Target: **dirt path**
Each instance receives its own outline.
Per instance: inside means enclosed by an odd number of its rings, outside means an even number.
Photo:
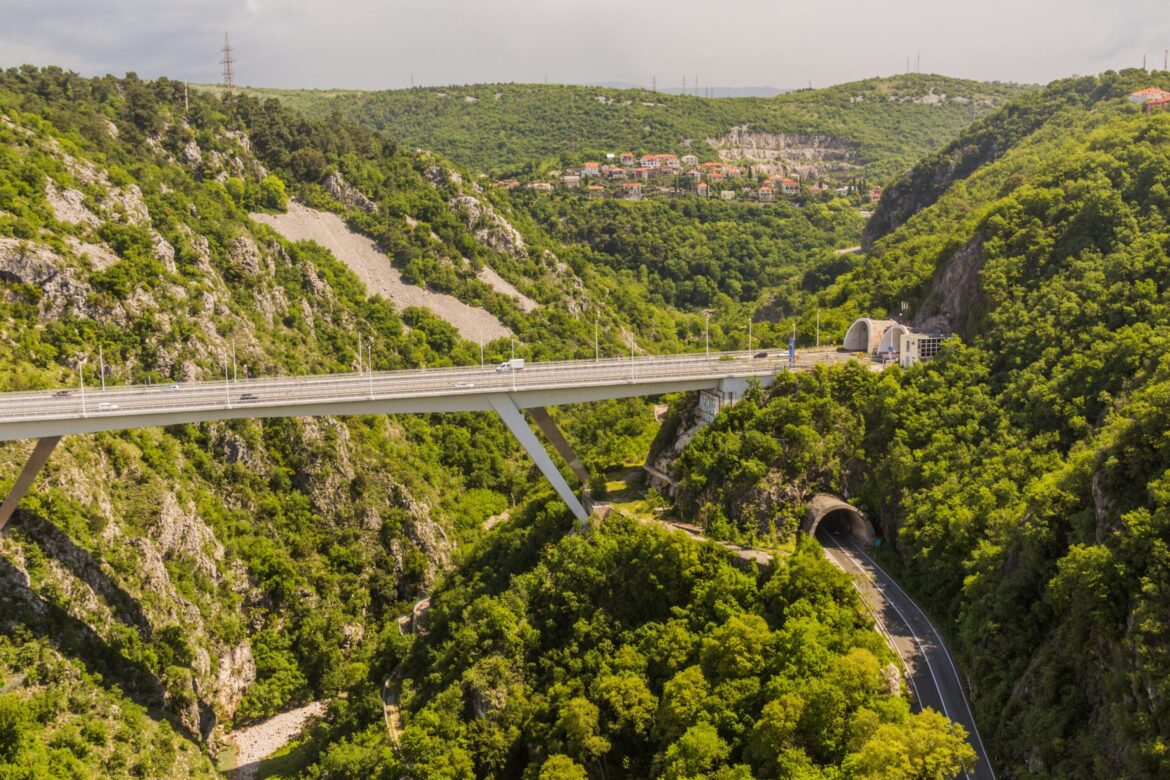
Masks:
[[[324,247],[354,272],[365,285],[370,295],[380,294],[402,308],[413,306],[427,309],[456,327],[464,338],[478,340],[481,334],[487,340],[510,337],[511,331],[490,313],[465,303],[450,295],[433,292],[403,281],[400,273],[370,239],[354,232],[335,214],[311,209],[296,201],[290,201],[287,212],[282,214],[252,214],[251,219],[269,226],[291,241],[310,240]]]
[[[261,761],[274,753],[300,734],[310,721],[323,715],[328,704],[324,701],[316,701],[302,707],[279,714],[261,723],[227,734],[223,740],[237,749],[236,767],[226,773],[231,780],[253,780],[256,776]]]

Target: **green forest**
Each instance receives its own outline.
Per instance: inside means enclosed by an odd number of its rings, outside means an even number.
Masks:
[[[572,165],[610,153],[692,152],[704,159],[718,159],[705,140],[722,137],[734,127],[746,125],[754,132],[812,137],[829,136],[856,153],[858,166],[874,181],[888,180],[912,166],[920,157],[950,141],[965,125],[1032,87],[1012,84],[979,82],[916,73],[780,94],[773,98],[705,98],[693,96],[586,86],[522,84],[488,84],[371,92],[247,89],[248,94],[276,98],[312,117],[338,114],[388,133],[405,143],[434,150],[478,172],[507,173],[531,172],[549,159]],[[949,98],[935,104],[934,95]]]
[[[778,772],[790,764],[813,776],[875,777],[894,764],[950,766],[967,759],[962,734],[938,718],[912,716],[892,658],[841,579],[826,592],[737,572],[722,552],[634,525],[573,538],[529,461],[496,419],[486,415],[239,421],[67,438],[2,538],[0,767],[7,776],[214,776],[222,734],[308,701],[331,700],[322,740],[308,739],[296,754],[293,771],[365,778],[370,771],[402,772],[369,698],[398,662],[408,735],[435,767],[414,776],[501,776],[531,770],[682,777],[705,772]],[[185,107],[182,83],[133,77],[86,79],[55,68],[0,72],[0,333],[3,390],[49,390],[81,379],[87,384],[164,383],[217,376],[232,359],[253,376],[354,370],[359,337],[372,344],[375,369],[469,364],[478,361],[478,347],[425,309],[401,309],[367,292],[343,261],[312,243],[286,241],[248,215],[282,211],[291,199],[337,214],[374,241],[406,278],[484,308],[516,332],[519,353],[538,360],[591,354],[595,318],[608,353],[623,351],[622,332],[634,331],[643,350],[676,351],[703,343],[699,301],[663,296],[659,305],[643,294],[659,278],[630,281],[630,269],[546,230],[538,215],[493,193],[478,193],[451,163],[340,119],[306,120],[275,101],[197,96]],[[644,597],[657,605],[652,615],[617,611],[575,648],[593,660],[571,691],[556,662],[534,669],[514,714],[529,725],[498,722],[455,707],[452,692],[489,668],[532,663],[564,646],[569,585],[584,570],[603,572],[631,545],[688,562],[678,589]],[[558,420],[595,472],[639,463],[657,430],[649,404],[641,399],[582,406],[557,411]],[[741,275],[748,282],[777,229],[820,249],[845,242],[857,218],[842,207],[812,221],[794,209],[745,232]],[[476,669],[480,635],[452,635],[466,608],[543,625]],[[797,670],[757,663],[789,631],[816,632],[825,651]],[[510,250],[451,205],[470,199],[515,225],[525,251]],[[712,695],[711,717],[658,715],[658,701],[692,682]],[[436,594],[432,638],[402,638],[396,620],[423,592]],[[477,278],[488,264],[541,304],[530,313]],[[602,731],[599,706],[614,708],[625,694],[655,713]],[[670,666],[650,666],[650,641],[663,631],[678,633],[679,651]],[[334,198],[326,184],[336,175],[378,204],[373,211]],[[0,447],[3,483],[9,485],[27,454],[21,443]],[[834,611],[806,624],[794,622],[802,599],[831,604]],[[557,751],[527,758],[529,746],[558,733]],[[597,580],[592,598],[637,582]],[[491,605],[534,599],[511,617]],[[854,683],[847,699],[832,696],[838,677]],[[546,574],[564,580],[564,591],[538,588]],[[494,555],[495,580],[472,581]],[[830,718],[834,734],[816,737],[818,718]],[[737,713],[746,701],[774,719]],[[437,679],[433,657],[447,654],[451,661]],[[499,359],[509,346],[488,344],[488,359]],[[736,661],[740,633],[753,645]],[[703,240],[699,233],[674,239],[676,246]],[[711,217],[730,223],[733,214],[712,208]]]
[[[376,245],[407,282],[449,294],[498,318],[528,360],[592,357],[595,331],[604,354],[701,351],[709,326],[712,349],[782,344],[794,328],[801,348],[840,336],[853,316],[901,317],[953,334],[935,361],[877,372],[861,362],[779,375],[676,443],[697,402],[694,394],[568,406],[553,413],[598,484],[678,445],[676,495],[641,492],[642,516],[616,514],[581,533],[500,421],[487,414],[245,420],[66,438],[0,542],[0,777],[216,777],[229,757],[224,734],[307,702],[327,701],[327,715],[260,770],[264,778],[954,778],[975,758],[961,728],[932,711],[914,713],[902,668],[849,581],[798,528],[813,494],[844,496],[876,522],[880,561],[928,611],[954,649],[993,765],[1004,778],[1162,777],[1170,774],[1170,494],[1166,432],[1170,425],[1170,114],[1144,114],[1126,96],[1170,77],[1136,70],[1063,80],[1037,90],[913,74],[761,99],[714,100],[599,88],[503,85],[353,94],[185,94],[183,84],[24,67],[0,71],[0,391],[220,378],[233,358],[254,376],[354,371],[363,339],[378,370],[478,363],[479,347],[433,313],[372,297],[345,261],[314,243],[289,241],[251,217],[300,205],[335,214]],[[853,145],[868,176],[894,181],[869,223],[845,199],[754,205],[677,199],[632,203],[482,188],[478,173],[533,170],[608,149],[671,150],[747,120],[762,132],[831,133]],[[698,525],[706,535],[774,552],[764,567],[649,521],[661,515]],[[29,449],[21,442],[0,445],[0,488],[10,486]],[[482,279],[488,267],[537,304],[529,310]],[[427,595],[426,620],[405,632],[397,620]],[[486,360],[510,355],[509,338],[486,344]],[[400,710],[401,734],[389,737],[388,695]],[[942,93],[968,101],[913,102]],[[670,405],[660,425],[651,401]]]
[[[957,334],[941,358],[906,371],[846,370],[787,380],[734,409],[697,436],[680,460],[683,505],[718,534],[740,539],[787,532],[803,495],[821,489],[849,496],[874,517],[895,548],[884,560],[949,629],[972,679],[972,703],[999,770],[1017,777],[1160,777],[1166,774],[1168,640],[1166,482],[1167,306],[1170,204],[1163,184],[1170,178],[1170,114],[1144,115],[1125,96],[1151,84],[1170,87],[1170,76],[1129,71],[1056,83],[1023,102],[1045,105],[1049,115],[1029,134],[990,118],[966,140],[999,151],[983,166],[957,172],[941,195],[904,191],[920,208],[818,297],[821,302],[882,315],[906,299],[922,318],[944,317]],[[777,481],[786,486],[774,518],[747,511]],[[957,302],[942,280],[968,275],[978,283]]]
[[[954,776],[975,758],[961,728],[932,711],[912,715],[898,688],[894,656],[863,610],[848,577],[828,563],[816,542],[805,540],[768,574],[737,570],[725,550],[627,519],[604,523],[588,535],[564,535],[569,518],[552,503],[536,500],[468,552],[433,597],[425,638],[398,639],[381,654],[385,675],[397,664],[407,717],[398,752],[385,748],[376,689],[356,690],[302,750],[313,759],[309,774],[324,777],[517,777],[564,780],[589,777],[736,778],[930,778]]]

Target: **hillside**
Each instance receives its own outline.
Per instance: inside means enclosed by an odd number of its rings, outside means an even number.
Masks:
[[[1170,771],[1165,746],[1170,736],[1167,585],[1170,581],[1167,426],[1170,250],[1167,227],[1170,222],[1170,113],[1144,114],[1126,95],[1147,86],[1170,87],[1170,74],[1126,71],[1055,83],[978,123],[947,151],[926,160],[897,184],[870,226],[872,249],[852,260],[853,268],[818,296],[827,321],[896,314],[904,301],[912,322],[961,334],[938,360],[904,371],[845,370],[782,382],[760,401],[741,405],[697,436],[679,459],[681,505],[719,535],[741,538],[787,532],[804,496],[822,489],[851,497],[871,514],[893,546],[884,561],[943,623],[968,672],[975,712],[1001,778],[1165,777]]]
[[[902,746],[897,754],[958,761],[961,737],[936,720],[911,717],[887,667],[890,658],[848,588],[784,585],[784,600],[816,599],[834,618],[815,630],[826,652],[789,674],[790,690],[759,675],[725,674],[742,628],[769,647],[789,631],[767,584],[734,572],[717,551],[634,528],[562,540],[569,525],[502,424],[488,414],[239,421],[66,438],[0,538],[0,771],[23,776],[215,776],[213,760],[225,731],[311,701],[328,710],[318,748],[342,766],[359,731],[375,762],[385,757],[371,696],[404,652],[396,618],[423,592],[436,591],[436,613],[460,614],[469,580],[490,569],[489,590],[506,603],[531,598],[533,622],[555,621],[563,607],[538,599],[571,597],[574,567],[612,568],[614,549],[639,544],[699,563],[685,572],[685,591],[653,595],[663,610],[694,609],[692,649],[678,658],[710,675],[712,694],[739,715],[707,724],[691,718],[682,734],[634,732],[563,743],[564,761],[595,759],[613,776],[626,758],[645,762],[655,750],[684,771],[693,748],[700,766],[749,761],[881,768],[889,758],[865,741],[877,733]],[[502,337],[485,344],[488,361],[508,354],[510,338],[529,359],[592,356],[595,331],[605,353],[623,353],[630,333],[644,351],[696,349],[705,342],[698,300],[668,294],[662,277],[644,279],[571,233],[559,236],[434,153],[408,149],[346,120],[309,121],[274,102],[198,95],[185,107],[183,85],[166,80],[84,79],[54,68],[0,72],[0,341],[0,390],[23,390],[227,377],[355,371],[361,344],[378,370],[476,363],[480,351],[470,332],[492,322]],[[790,286],[807,261],[857,237],[857,215],[843,205],[814,212],[754,212],[736,247],[749,297]],[[592,472],[639,463],[657,427],[648,402],[623,400],[558,410],[557,416]],[[570,720],[623,693],[665,695],[664,671],[639,667],[613,643],[662,629],[666,613],[634,620],[621,605],[652,585],[632,582],[626,592],[595,591],[589,610],[608,599],[624,624],[587,647],[591,659],[631,678],[572,693]],[[420,756],[449,731],[458,735],[478,777],[493,774],[494,719],[448,706],[454,695],[429,681],[425,660],[438,644],[413,647],[411,674]],[[811,702],[791,757],[750,741],[768,701],[789,693]],[[540,716],[522,736],[507,729],[506,766],[527,765],[521,754],[557,721]],[[730,324],[745,303],[718,292],[712,344],[737,342]],[[783,256],[784,273],[756,282],[777,232],[808,251]],[[490,646],[488,635],[448,637],[437,625],[434,641],[466,661]],[[531,703],[560,701],[559,672],[550,668],[524,685]],[[10,485],[30,446],[20,441],[0,446],[0,487]],[[512,658],[546,656],[565,636],[548,625]],[[559,555],[537,571],[534,555],[506,556],[503,548],[528,540]],[[849,737],[816,738],[821,698]],[[749,205],[711,205],[712,224],[731,224]],[[551,592],[535,586],[549,565],[564,574]],[[835,674],[857,681],[850,699],[837,701]],[[728,582],[728,596],[705,590],[707,579]],[[453,665],[448,679],[488,673]],[[486,532],[516,517],[513,533]],[[674,236],[672,248],[706,239]]]
[[[991,84],[924,74],[907,74],[779,95],[773,98],[727,98],[715,99],[599,87],[521,84],[493,84],[369,92],[294,91],[253,89],[247,92],[262,97],[275,97],[309,116],[324,117],[334,112],[386,132],[408,144],[432,149],[477,172],[517,173],[549,159],[569,165],[610,153],[693,152],[704,160],[741,160],[762,170],[844,182],[861,175],[882,182],[906,170],[925,154],[946,144],[974,119],[984,115],[1030,88],[1012,84]]]
[[[398,685],[406,723],[394,751],[387,749],[377,684],[353,691],[349,703],[315,739],[297,748],[312,762],[308,772],[332,777],[399,777],[666,778],[837,777],[865,779],[951,777],[973,757],[961,729],[932,711],[911,715],[892,653],[865,613],[848,577],[829,564],[818,545],[808,539],[770,572],[740,571],[725,550],[713,544],[697,544],[684,535],[614,516],[585,536],[562,535],[570,520],[556,506],[535,501],[474,547],[433,596],[424,636],[396,637],[382,657],[382,673]]]
[[[485,415],[251,421],[73,437],[65,439],[2,537],[0,766],[44,776],[213,776],[209,755],[226,726],[253,721],[299,703],[333,696],[364,677],[382,631],[396,630],[392,617],[444,572],[460,544],[481,534],[483,521],[529,495],[531,464],[496,420]],[[287,240],[264,224],[292,208],[361,227],[384,248],[379,273],[399,272],[399,288],[445,293],[520,337],[522,354],[572,355],[577,317],[571,311],[591,294],[567,266],[521,251],[520,235],[443,160],[403,150],[356,126],[308,122],[278,107],[196,97],[185,113],[181,83],[79,78],[53,68],[0,73],[0,341],[0,388],[24,390],[84,384],[163,383],[221,376],[353,371],[363,341],[377,369],[478,362],[478,347],[434,311],[373,296],[351,264],[314,243]],[[654,421],[644,403],[611,403],[635,438]],[[0,481],[7,488],[29,450],[25,442],[0,446]],[[505,354],[506,340],[487,345],[489,359]],[[575,417],[590,430],[588,408]]]

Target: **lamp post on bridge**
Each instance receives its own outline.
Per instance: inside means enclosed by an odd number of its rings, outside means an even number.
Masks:
[[[83,367],[86,361],[85,357],[81,356],[78,361],[79,383],[82,412],[83,417],[87,417],[85,398],[85,393],[83,371]]]
[[[711,309],[704,309],[703,312],[705,316],[705,354],[708,361],[710,356],[709,331],[710,318],[712,311]]]

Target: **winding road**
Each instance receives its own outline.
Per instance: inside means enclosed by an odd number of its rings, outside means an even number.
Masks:
[[[863,600],[874,614],[880,628],[903,661],[916,703],[921,708],[932,708],[965,728],[977,756],[975,765],[967,768],[963,776],[970,780],[996,780],[989,762],[973,714],[967,701],[957,667],[944,641],[926,615],[895,581],[856,543],[846,530],[822,526],[817,531],[817,537],[831,561],[852,576]]]

